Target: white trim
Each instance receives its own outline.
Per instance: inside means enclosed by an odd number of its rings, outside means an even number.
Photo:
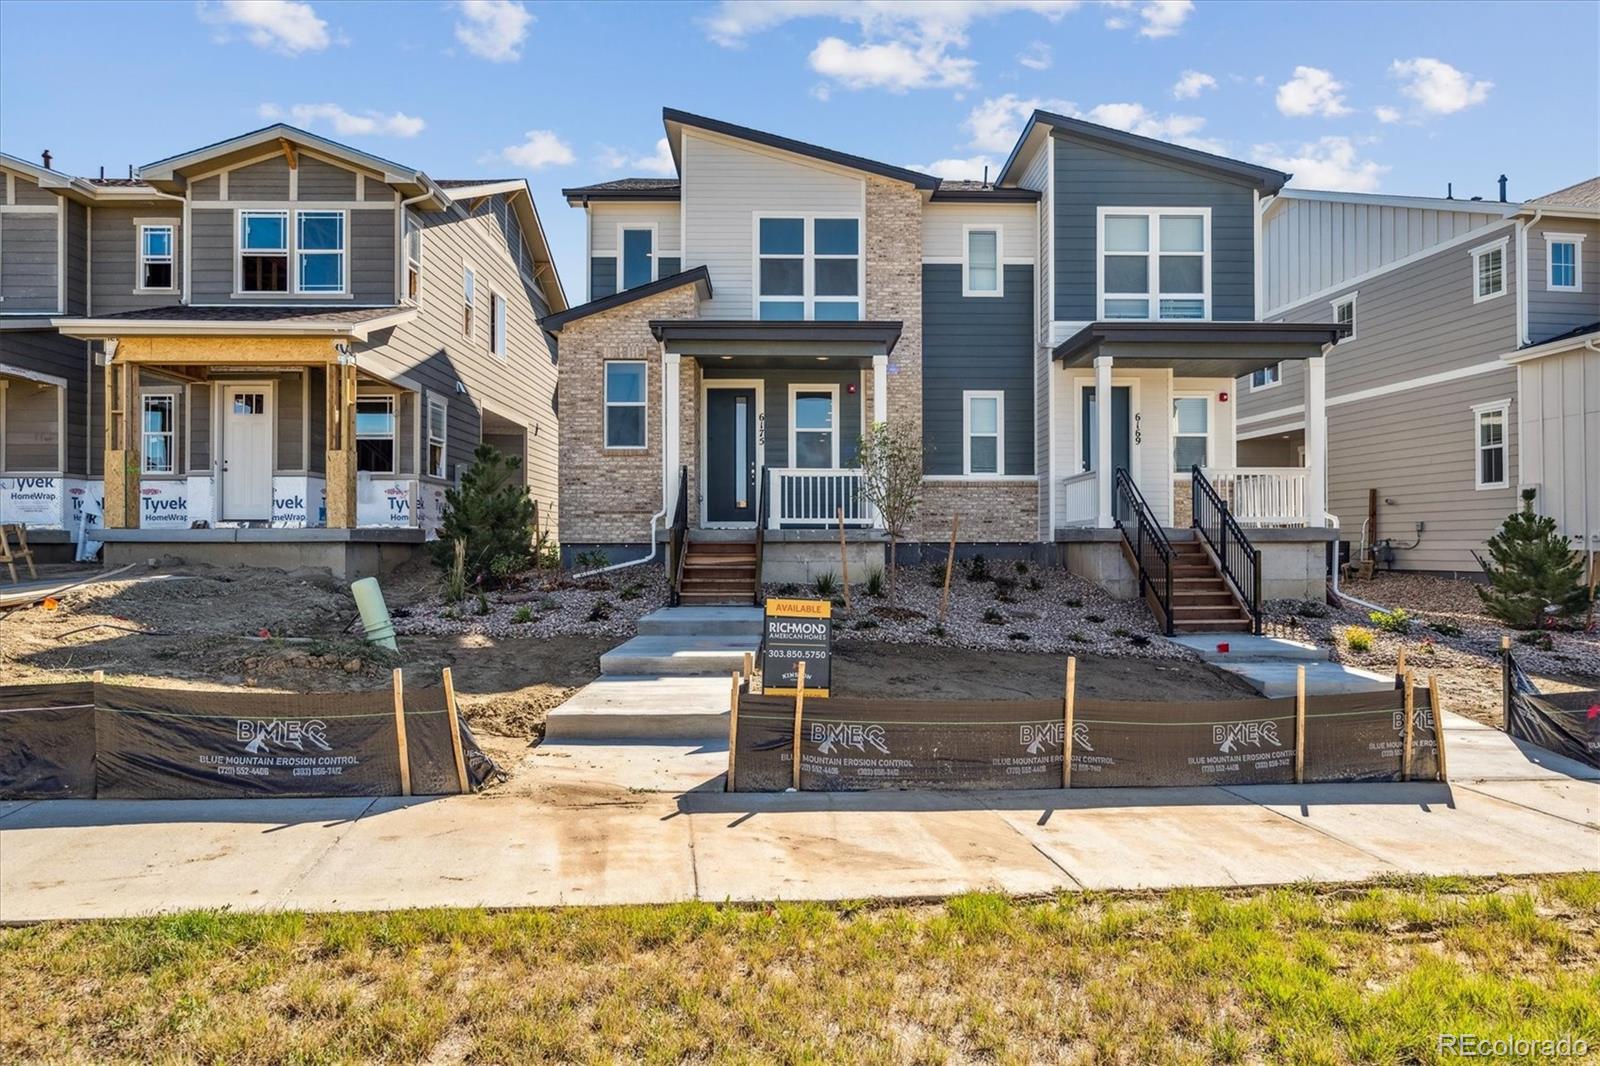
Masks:
[[[1073,412],[1073,457],[1071,477],[1090,472],[1086,467],[1087,458],[1083,449],[1084,424],[1082,419],[1084,390],[1095,388],[1096,381],[1092,367],[1088,373],[1074,373],[1072,378]],[[1141,481],[1140,455],[1143,445],[1135,432],[1135,416],[1142,411],[1140,379],[1117,377],[1114,363],[1111,388],[1130,387],[1129,427],[1128,431],[1130,472],[1138,485]],[[1099,408],[1097,397],[1097,413]]]
[[[1586,348],[1593,342],[1600,341],[1600,330],[1574,336],[1563,337],[1504,354],[1499,358],[1507,364],[1516,364],[1552,355]]]
[[[339,200],[321,201],[281,201],[277,200],[241,201],[202,200],[192,202],[193,210],[201,212],[298,210],[319,211],[341,210],[345,211],[368,210],[394,212],[397,206],[396,202]]]
[[[1471,286],[1473,303],[1477,304],[1505,295],[1509,288],[1507,275],[1508,271],[1507,254],[1509,243],[1509,236],[1481,245],[1470,250],[1469,255],[1472,260]],[[1481,292],[1480,281],[1481,261],[1483,257],[1496,251],[1500,252],[1500,272],[1499,289],[1486,294]]]
[[[179,415],[178,392],[170,387],[155,386],[140,388],[139,425],[138,434],[141,476],[148,475],[166,477],[180,476],[177,454],[179,435]],[[170,406],[170,430],[162,432],[152,432],[147,429],[145,423],[148,402],[153,399],[167,401]],[[148,438],[153,436],[165,436],[169,438],[168,449],[169,468],[158,470],[148,468],[149,453],[145,445]]]
[[[803,384],[791,383],[788,387],[788,417],[789,427],[787,468],[792,469],[808,469],[799,466],[797,460],[797,432],[819,433],[823,431],[812,429],[801,430],[797,425],[796,404],[798,393],[829,393],[831,398],[831,446],[830,465],[825,469],[840,469],[840,449],[842,433],[842,411],[840,407],[840,388],[839,384]]]
[[[620,222],[616,224],[616,291],[620,293],[630,287],[624,284],[625,270],[625,259],[624,236],[627,231],[650,231],[651,237],[649,259],[650,276],[645,284],[659,279],[659,261],[660,255],[658,223],[654,221],[641,223],[637,222]]]
[[[922,479],[923,483],[959,483],[963,484],[980,483],[1037,483],[1039,479],[1038,475],[980,475],[924,475]]]
[[[449,441],[448,432],[449,406],[448,397],[437,392],[427,391],[424,396],[424,413],[425,419],[422,429],[422,453],[419,468],[428,467],[418,476],[440,480],[446,480],[449,466]],[[436,473],[427,463],[429,451],[435,440],[432,433],[432,412],[436,408],[441,411],[443,422],[443,431],[438,440],[440,447],[440,468]]]
[[[607,359],[602,361],[602,452],[641,452],[647,450],[649,441],[648,423],[649,363],[646,359]],[[609,398],[609,368],[613,365],[639,366],[644,375],[641,385],[641,398],[637,401],[616,401],[615,407],[639,407],[643,413],[641,440],[639,444],[614,445],[610,443],[609,430],[609,413],[613,403]]]
[[[1474,481],[1476,490],[1506,489],[1510,486],[1510,469],[1509,454],[1510,426],[1509,409],[1513,401],[1509,398],[1472,405]],[[1482,477],[1482,460],[1484,452],[1497,447],[1501,452],[1502,479],[1496,482],[1483,482]],[[1482,427],[1485,415],[1496,414],[1500,415],[1501,439],[1497,445],[1486,445],[1482,443]]]
[[[1302,200],[1432,210],[1509,217],[1523,207],[1522,203],[1479,200],[1357,193],[1284,187],[1275,196],[1275,201]]]
[[[11,376],[64,389],[68,387],[69,381],[65,378],[26,368],[14,364],[0,363],[0,374]]]
[[[56,204],[32,205],[6,204],[0,206],[0,214],[55,214],[61,211],[60,205]]]
[[[509,359],[507,300],[494,285],[489,284],[489,340],[488,349],[491,354],[503,360]]]
[[[802,302],[802,321],[815,321],[816,304],[821,303],[857,303],[857,321],[864,317],[866,310],[866,227],[865,213],[819,212],[791,212],[756,210],[751,213],[752,265],[751,317],[760,321],[762,302]],[[760,250],[760,224],[763,219],[788,220],[798,219],[802,221],[802,294],[764,296],[761,290],[761,262],[763,258],[794,259],[794,253],[763,256]],[[842,260],[852,258],[857,259],[857,293],[853,296],[818,296],[815,291],[815,266],[818,259]],[[815,226],[816,220],[854,220],[857,224],[857,250],[854,256],[835,254],[819,255],[815,250]]]
[[[1107,299],[1146,299],[1147,313],[1144,317],[1117,316],[1116,321],[1212,321],[1212,267],[1213,263],[1212,212],[1211,207],[1132,207],[1098,206],[1096,210],[1095,255],[1096,317],[1101,320],[1110,319],[1105,310]],[[1147,293],[1107,294],[1105,287],[1105,223],[1108,216],[1144,216],[1148,221],[1146,252],[1114,252],[1109,254],[1144,255],[1146,259]],[[1162,293],[1159,282],[1159,261],[1162,254],[1194,256],[1201,258],[1203,293]],[[1161,252],[1160,247],[1160,218],[1165,217],[1201,217],[1203,224],[1203,246],[1200,252]],[[1175,300],[1201,300],[1203,305],[1201,318],[1161,318],[1160,303],[1163,298]]]
[[[1282,363],[1280,362],[1269,368],[1264,368],[1260,371],[1254,371],[1248,376],[1249,390],[1251,394],[1267,391],[1282,385]],[[1275,371],[1276,376],[1271,380],[1257,386],[1255,379],[1256,373],[1261,373],[1268,369]]]
[[[706,378],[702,373],[701,378],[697,416],[698,478],[699,517],[701,528],[712,529],[752,529],[756,527],[756,519],[746,522],[710,522],[708,517],[707,477],[708,471],[707,451],[708,445],[706,424],[709,392],[716,389],[755,389],[756,444],[755,455],[756,464],[755,485],[758,495],[766,471],[765,456],[766,439],[765,416],[765,379]]]
[[[1003,390],[962,390],[962,414],[963,476],[969,478],[996,478],[1005,476],[1005,394]],[[991,473],[973,471],[971,467],[971,444],[974,436],[971,424],[971,406],[973,401],[990,399],[995,400],[996,430],[994,434],[996,449],[996,470]]]
[[[232,296],[237,299],[257,299],[286,296],[340,300],[351,299],[352,239],[348,209],[308,207],[297,204],[261,210],[249,208],[233,208],[233,263],[234,275]],[[285,250],[288,287],[284,290],[243,290],[242,263],[246,250],[243,245],[243,223],[246,216],[279,215],[285,219]],[[308,214],[337,214],[340,218],[341,246],[337,251],[314,249],[304,251],[306,255],[339,255],[341,269],[340,288],[336,290],[302,289],[300,267],[299,228],[303,216]],[[253,250],[254,254],[277,255],[279,251]]]
[[[1264,257],[1263,244],[1264,210],[1261,203],[1260,190],[1253,187],[1252,195],[1253,301],[1254,316],[1257,321],[1261,321],[1264,301]]]
[[[1173,453],[1167,457],[1172,476],[1176,477],[1186,472],[1177,469],[1175,459],[1176,445],[1179,435],[1176,404],[1179,399],[1203,399],[1206,403],[1206,462],[1199,464],[1203,469],[1221,465],[1217,449],[1217,423],[1215,407],[1215,396],[1214,392],[1172,388],[1170,393],[1173,408],[1170,416],[1169,437],[1173,444]],[[1186,433],[1181,436],[1192,437],[1198,434]]]
[[[177,219],[134,218],[133,222],[136,233],[135,246],[135,275],[133,292],[137,294],[171,294],[177,292]],[[174,284],[164,287],[146,287],[144,283],[147,258],[144,253],[145,231],[154,229],[165,229],[169,231],[168,240],[169,253],[164,259],[172,269],[172,280]],[[154,257],[147,261],[158,263],[162,261],[162,257]]]
[[[962,235],[962,297],[981,298],[996,298],[1004,296],[1004,230],[1000,224],[978,223],[963,224]],[[971,258],[971,239],[972,233],[993,233],[995,240],[995,287],[991,290],[976,290],[971,287],[970,280]]]
[[[1325,403],[1331,407],[1389,395],[1509,369],[1505,361],[1498,359],[1491,362],[1478,364],[1329,397]],[[1235,419],[1236,427],[1304,414],[1305,409],[1303,404]]]
[[[1548,291],[1555,292],[1578,293],[1583,291],[1582,254],[1582,245],[1586,235],[1579,233],[1558,233],[1547,231],[1541,231],[1546,247],[1546,268],[1545,281]],[[1551,245],[1569,243],[1574,246],[1574,285],[1556,285],[1553,280],[1554,265]]]
[[[399,450],[402,445],[400,434],[400,394],[397,390],[380,388],[369,385],[358,386],[355,402],[357,408],[362,401],[385,400],[389,403],[391,428],[388,438],[391,443],[391,460],[390,469],[382,471],[360,471],[358,462],[358,473],[366,473],[399,476]],[[352,439],[357,445],[357,452],[359,456],[359,441],[363,439],[383,439],[383,435],[371,434],[363,435],[359,433],[359,413],[351,427]]]
[[[1356,319],[1358,290],[1352,290],[1347,293],[1330,301],[1330,306],[1333,312],[1333,321],[1338,324],[1340,309],[1345,306],[1350,306],[1350,333],[1334,342],[1335,346],[1355,340],[1357,335],[1357,326]]]
[[[399,211],[399,237],[400,283],[396,303],[421,307],[423,298],[425,250],[424,245],[424,226],[420,217],[408,208]],[[412,259],[409,253],[408,228],[414,228],[417,237],[416,274],[416,295],[411,295],[409,281]]]

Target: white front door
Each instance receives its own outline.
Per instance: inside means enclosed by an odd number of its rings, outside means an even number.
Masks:
[[[221,398],[221,488],[219,518],[224,521],[270,520],[272,508],[273,433],[272,388],[266,383],[245,383],[225,386]]]

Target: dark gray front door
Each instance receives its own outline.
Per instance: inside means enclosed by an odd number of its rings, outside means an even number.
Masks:
[[[1137,473],[1131,469],[1131,386],[1113,386],[1112,399],[1112,469],[1127,469],[1137,484]],[[1084,457],[1084,471],[1096,469],[1097,430],[1096,426],[1097,410],[1095,388],[1091,386],[1083,390],[1080,423],[1083,438],[1081,452]],[[1120,517],[1126,518],[1125,509],[1114,495],[1113,502],[1114,512]]]
[[[757,429],[756,391],[752,388],[710,388],[707,393],[706,422],[706,520],[711,523],[754,523],[756,519]]]

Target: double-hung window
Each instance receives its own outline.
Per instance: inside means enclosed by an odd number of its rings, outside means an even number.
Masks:
[[[1004,424],[1003,420],[1004,394],[1000,391],[969,391],[963,392],[964,456],[964,475],[1004,475]]]
[[[391,395],[358,396],[356,403],[355,434],[358,471],[391,474],[396,471],[396,425],[395,398]]]
[[[1480,490],[1506,488],[1508,484],[1507,439],[1506,432],[1510,402],[1503,400],[1474,407],[1475,459],[1475,487]]]
[[[1281,364],[1275,364],[1256,370],[1251,374],[1251,391],[1257,391],[1278,385],[1281,381]]]
[[[1582,290],[1581,246],[1584,238],[1583,234],[1545,233],[1547,253],[1547,287],[1550,291],[1577,292]]]
[[[138,290],[143,291],[171,291],[174,287],[174,226],[164,224],[140,224],[138,234],[139,259],[138,270]]]
[[[144,395],[142,402],[142,438],[143,472],[151,474],[173,474],[176,470],[175,437],[176,421],[176,394],[152,394]]]
[[[814,469],[831,469],[839,467],[839,438],[837,430],[838,396],[837,386],[792,386],[791,391],[792,423],[791,439],[792,465],[797,468]]]
[[[640,361],[607,361],[605,365],[604,390],[604,429],[605,447],[640,449],[646,447],[646,399],[647,363]]]
[[[1099,316],[1104,319],[1208,320],[1210,316],[1210,208],[1180,209],[1102,208],[1099,212]]]
[[[292,213],[285,211],[240,211],[238,218],[238,292],[247,293],[344,294],[347,290],[347,219],[344,211],[305,210]]]
[[[1209,465],[1210,417],[1210,400],[1208,396],[1178,396],[1173,400],[1173,450],[1174,472],[1185,473],[1193,466],[1204,468]]]
[[[427,403],[427,412],[426,435],[427,443],[425,471],[427,476],[442,479],[446,477],[447,431],[448,406],[445,398],[429,395]]]
[[[492,353],[503,358],[506,354],[506,307],[504,298],[497,293],[491,291],[490,300],[490,349]]]
[[[462,332],[464,337],[470,340],[473,334],[474,324],[475,298],[475,273],[472,267],[468,266],[463,268],[463,280],[462,284],[463,302]]]
[[[418,219],[409,213],[404,216],[403,228],[404,248],[406,259],[405,293],[407,302],[415,304],[420,301],[420,292],[423,256],[422,251],[422,228]]]
[[[1343,343],[1355,339],[1356,333],[1356,305],[1357,293],[1351,292],[1331,302],[1332,309],[1335,323],[1341,326],[1347,327],[1347,332],[1335,343]]]
[[[859,217],[761,217],[757,219],[757,316],[764,320],[859,320],[862,290],[861,223]]]
[[[1505,253],[1508,241],[1504,239],[1473,249],[1470,254],[1473,262],[1473,299],[1475,303],[1496,297],[1506,292]]]
[[[966,227],[965,232],[965,253],[963,263],[963,295],[969,297],[997,297],[1003,295],[1003,280],[1001,266],[1001,231],[996,228]]]
[[[297,291],[304,293],[342,293],[345,289],[345,215],[339,211],[302,211],[297,213]]]
[[[239,241],[240,255],[239,270],[240,292],[289,292],[289,217],[286,211],[262,212],[241,212],[239,219]]]
[[[619,243],[621,274],[621,289],[627,289],[643,285],[655,280],[655,250],[654,246],[655,232],[653,228],[635,228],[619,227]]]

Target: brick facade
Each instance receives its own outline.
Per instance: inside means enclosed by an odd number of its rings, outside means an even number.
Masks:
[[[1038,488],[1033,480],[997,481],[929,479],[924,481],[922,502],[914,525],[915,538],[931,543],[948,538],[953,516],[960,514],[958,541],[986,543],[1032,542],[1038,539]]]
[[[922,198],[919,191],[903,184],[870,177],[866,179],[866,320],[901,321],[903,329],[887,366],[887,412],[890,420],[922,420]]]

